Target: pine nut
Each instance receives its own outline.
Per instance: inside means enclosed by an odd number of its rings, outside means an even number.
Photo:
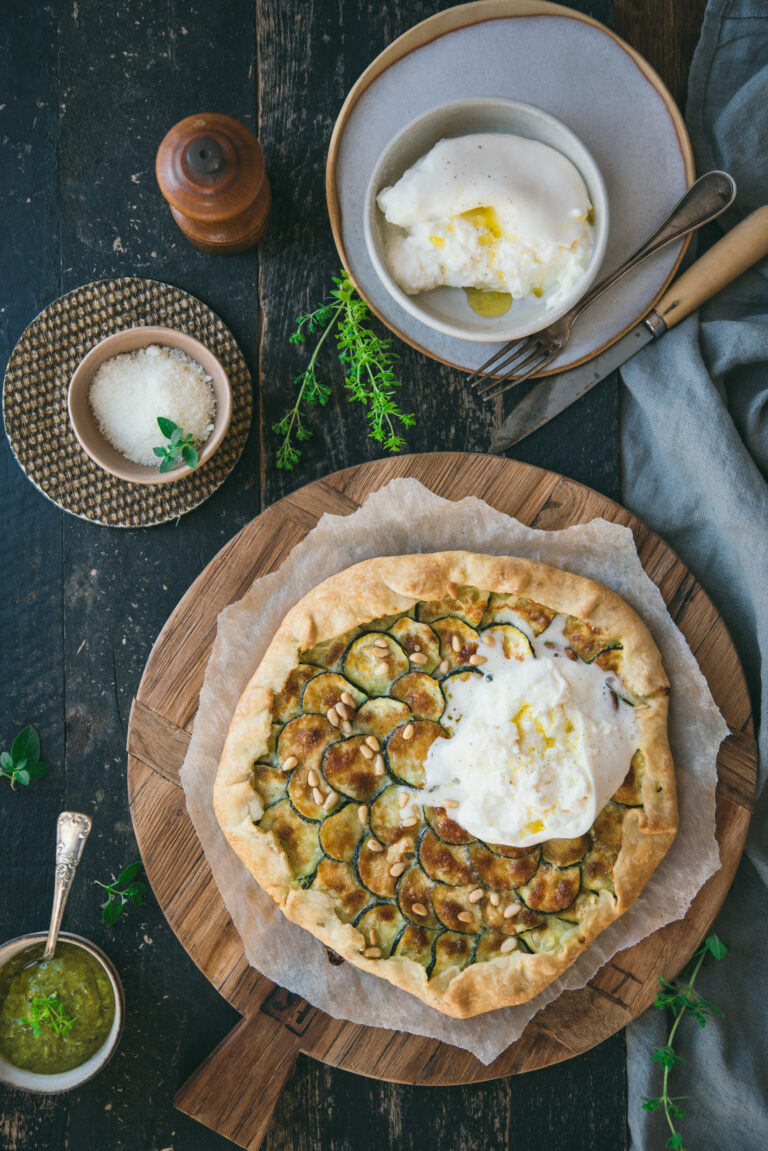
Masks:
[[[448,799],[443,802],[442,806],[446,809],[457,809],[460,805],[458,801],[450,799]]]
[[[419,916],[427,916],[427,909],[423,904],[419,903],[413,903],[411,909],[413,913]]]
[[[323,806],[326,811],[330,811],[335,804],[337,797],[335,792],[330,792],[323,802]]]
[[[389,674],[389,666],[387,662],[382,661],[375,666],[374,670],[374,674],[378,676],[384,676]]]
[[[477,654],[474,654],[469,657],[468,663],[473,666],[481,666],[487,662],[487,657],[482,656]]]
[[[398,797],[398,807],[402,809],[408,804],[410,797],[407,792],[401,792]]]
[[[460,653],[462,645],[461,641],[458,635],[454,635],[451,640],[451,644],[452,650],[456,653]]]
[[[503,914],[504,919],[508,919],[514,917],[521,911],[521,905],[517,903],[511,903],[505,907]]]
[[[384,847],[376,840],[372,838],[368,842],[368,849],[375,853],[380,853],[384,851]]]
[[[469,923],[473,922],[473,914],[467,911],[463,911],[458,913],[457,918],[460,922]]]
[[[402,821],[401,825],[406,828],[415,826],[418,822],[417,818],[411,816],[403,820]]]
[[[373,768],[374,775],[379,776],[385,774],[386,769],[384,760],[382,755],[380,754],[375,757]]]
[[[428,661],[428,657],[424,653],[418,652],[414,652],[410,657],[410,662],[418,666],[424,666]]]
[[[439,671],[444,675],[448,674],[449,668],[449,664],[447,660],[442,660],[439,666]]]
[[[363,952],[363,956],[367,958],[377,958],[381,957],[382,953],[381,949],[377,947],[367,947]]]
[[[483,897],[484,893],[484,889],[481,887],[472,891],[469,895],[469,901],[474,904],[480,901]]]
[[[383,638],[376,638],[373,643],[374,647],[388,651],[389,649],[389,645],[387,640]]]
[[[329,721],[334,727],[338,728],[340,725],[340,717],[336,711],[333,707],[328,710],[326,714]]]
[[[500,951],[502,953],[507,953],[516,949],[518,945],[516,937],[509,937],[501,944]]]
[[[319,789],[316,786],[312,791],[312,795],[315,803],[319,806],[323,806],[323,796]]]
[[[369,815],[369,809],[367,805],[360,805],[357,810],[358,820],[363,826],[367,826]]]
[[[405,727],[402,732],[402,738],[407,741],[413,737],[414,731],[414,726],[412,723],[408,723]]]
[[[335,704],[335,710],[342,720],[348,720],[349,716],[346,705],[341,700]]]
[[[375,736],[371,735],[365,738],[366,745],[374,752],[380,751],[380,744],[378,740]]]
[[[353,710],[355,709],[355,702],[352,696],[347,692],[341,692],[341,701],[349,708]]]
[[[307,779],[309,786],[313,788],[317,788],[320,783],[320,779],[317,773],[314,769],[310,769],[308,773]]]
[[[377,935],[376,930],[372,928],[369,932],[369,936],[368,936],[370,944],[373,945],[377,942]]]
[[[282,763],[281,767],[283,771],[290,771],[298,765],[299,761],[297,757],[293,755],[291,755]]]
[[[406,869],[406,865],[403,863],[397,863],[390,867],[389,872],[391,876],[396,878],[400,876]]]
[[[351,725],[348,720],[343,720],[341,724],[341,730],[345,735],[350,736],[353,730]]]
[[[500,897],[498,892],[491,892],[489,896],[490,902],[494,907],[498,907],[500,903]]]
[[[367,759],[372,759],[374,755],[374,751],[366,744],[362,744],[360,747],[360,750],[363,756]]]

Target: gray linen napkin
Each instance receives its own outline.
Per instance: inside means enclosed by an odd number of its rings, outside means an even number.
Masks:
[[[689,1151],[731,1147],[751,1151],[768,1150],[768,754],[768,677],[761,669],[768,652],[768,263],[744,275],[703,309],[633,359],[623,370],[621,438],[623,501],[674,547],[710,594],[724,618],[744,663],[760,725],[760,787],[745,857],[716,924],[716,931],[731,942],[731,954],[723,963],[710,962],[699,978],[702,993],[725,1010],[725,1017],[700,1029],[693,1019],[682,1025],[676,1047],[688,1062],[675,1073],[675,1094],[687,1095],[680,1127]],[[738,197],[724,228],[768,201],[768,0],[710,0],[690,75],[687,117],[699,173],[714,167],[729,170],[738,182]],[[664,1044],[669,1020],[653,1008],[627,1030],[631,1151],[656,1151],[670,1135],[662,1114],[642,1111],[642,1096],[660,1094],[661,1067],[649,1061],[653,1046]]]

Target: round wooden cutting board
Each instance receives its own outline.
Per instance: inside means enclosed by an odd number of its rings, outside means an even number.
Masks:
[[[757,758],[749,699],[741,666],[727,631],[707,595],[664,542],[622,507],[567,478],[514,461],[481,455],[438,453],[382,460],[343,470],[299,489],[264,511],[218,553],[177,606],[154,645],[133,705],[128,734],[128,783],[131,814],[147,875],[173,931],[205,975],[244,1018],[177,1094],[176,1106],[246,1149],[259,1147],[277,1101],[299,1052],[349,1071],[401,1083],[431,1085],[471,1083],[540,1068],[586,1051],[630,1022],[653,1002],[660,973],[670,979],[681,969],[707,931],[728,890],[743,849],[756,782]],[[683,920],[671,924],[609,961],[583,989],[565,993],[533,1017],[520,1038],[488,1067],[463,1050],[430,1039],[337,1021],[262,977],[245,959],[242,943],[222,901],[187,812],[178,774],[186,752],[219,610],[242,597],[254,579],[275,570],[325,513],[350,514],[374,491],[396,477],[415,477],[437,494],[454,501],[471,494],[534,528],[555,529],[601,517],[631,527],[644,569],[658,585],[672,615],[692,649],[732,733],[719,751],[716,829],[723,866],[702,889]]]

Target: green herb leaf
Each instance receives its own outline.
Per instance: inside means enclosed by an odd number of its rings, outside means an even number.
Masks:
[[[124,868],[119,875],[116,881],[118,885],[128,884],[132,881],[141,869],[141,861],[137,861],[129,865]]]
[[[158,417],[157,422],[161,432],[166,438],[171,439],[174,432],[178,427],[173,420],[163,417]]]
[[[191,446],[184,446],[182,449],[182,455],[184,460],[191,469],[198,467],[199,457],[197,450]]]
[[[0,768],[7,770],[13,768],[13,760],[11,754],[6,751],[0,753]]]
[[[40,757],[40,738],[34,726],[28,725],[21,730],[14,739],[11,749],[11,756],[16,763],[23,759],[37,762]]]
[[[14,782],[18,782],[25,786],[29,784],[30,780],[30,775],[28,771],[23,768],[16,768],[14,771],[15,780],[12,780],[12,787]]]
[[[159,467],[160,472],[164,473],[174,468],[177,462],[172,453],[167,453],[163,459]]]
[[[706,938],[705,945],[708,950],[717,960],[721,960],[726,957],[729,951],[729,942],[721,939],[717,935],[713,934]]]
[[[110,896],[109,900],[102,910],[102,917],[105,924],[112,926],[123,910],[124,905],[122,901],[114,898]]]
[[[68,1016],[62,1004],[58,999],[56,993],[54,992],[47,996],[35,996],[32,1000],[30,1007],[30,1015],[18,1020],[19,1023],[30,1027],[34,1036],[39,1038],[41,1025],[47,1022],[50,1030],[59,1035],[67,1034],[71,1029],[77,1018]]]

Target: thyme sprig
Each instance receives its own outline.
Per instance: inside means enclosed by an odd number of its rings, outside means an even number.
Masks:
[[[655,999],[654,1005],[661,1010],[670,1010],[674,1018],[666,1044],[661,1047],[655,1047],[651,1056],[652,1061],[660,1063],[663,1067],[662,1094],[657,1097],[644,1097],[642,1108],[651,1112],[662,1106],[671,1133],[665,1146],[671,1151],[685,1151],[683,1137],[674,1124],[685,1116],[681,1105],[686,1096],[670,1096],[669,1091],[670,1072],[685,1063],[685,1059],[675,1051],[673,1044],[679,1025],[684,1017],[689,1016],[697,1020],[701,1027],[705,1027],[708,1021],[716,1015],[721,1017],[724,1013],[715,1005],[703,998],[694,988],[695,981],[706,958],[710,955],[719,961],[728,954],[729,944],[713,933],[705,941],[701,948],[694,954],[684,974],[688,974],[688,982],[682,988],[659,977],[659,982],[663,990]]]
[[[169,445],[154,447],[152,452],[162,460],[159,466],[160,472],[167,472],[183,461],[191,469],[198,467],[199,455],[194,437],[173,421],[165,417],[157,417],[157,422],[161,432],[169,441]]]
[[[318,378],[316,369],[318,354],[329,335],[333,333],[345,377],[344,386],[353,402],[362,403],[366,409],[369,437],[382,445],[386,451],[397,453],[406,445],[399,429],[411,428],[415,422],[414,414],[402,412],[394,398],[396,388],[402,386],[393,369],[398,357],[391,349],[391,341],[380,337],[368,326],[370,315],[368,307],[358,294],[346,272],[333,279],[334,286],[324,304],[297,319],[297,328],[290,337],[291,344],[305,344],[309,335],[320,334],[307,366],[293,381],[298,390],[293,404],[272,428],[282,438],[276,457],[277,468],[292,470],[300,459],[301,451],[297,444],[310,439],[313,431],[304,423],[305,408],[327,405],[332,393],[331,387]]]
[[[39,1037],[41,1027],[45,1022],[56,1035],[67,1035],[78,1018],[68,1016],[57,996],[55,991],[47,996],[35,996],[30,1003],[30,1015],[17,1020],[20,1024],[30,1027],[34,1036]]]

